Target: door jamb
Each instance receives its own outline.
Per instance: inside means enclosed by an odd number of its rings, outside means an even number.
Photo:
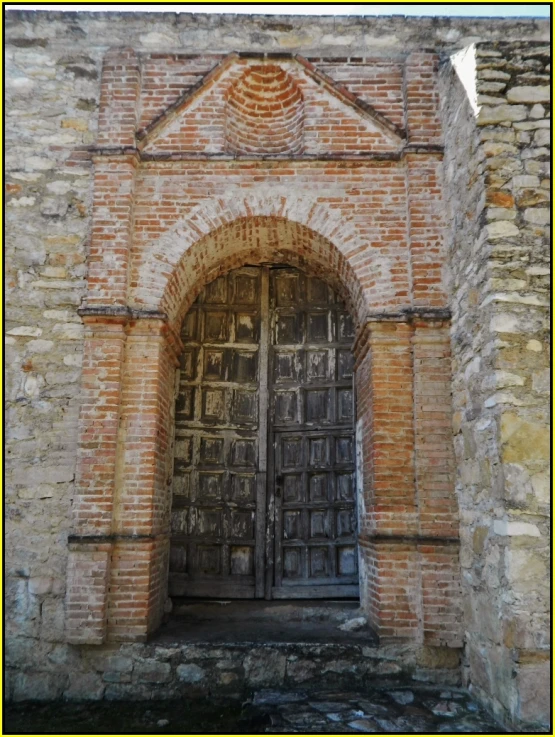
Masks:
[[[258,465],[256,499],[255,564],[255,598],[262,598],[267,588],[265,567],[266,549],[266,543],[268,534],[267,525],[268,473],[268,453],[269,381],[268,364],[269,342],[269,273],[267,267],[262,267],[260,286],[261,291],[260,300],[261,315],[259,341],[259,411],[258,422],[259,426],[258,435]]]

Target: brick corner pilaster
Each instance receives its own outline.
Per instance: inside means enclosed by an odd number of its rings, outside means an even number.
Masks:
[[[71,644],[88,645],[100,645],[105,641],[107,626],[107,589],[110,571],[111,547],[110,543],[83,543],[70,545],[67,575],[66,600],[66,641]]]

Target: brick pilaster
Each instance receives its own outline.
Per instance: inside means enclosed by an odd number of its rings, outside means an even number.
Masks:
[[[133,229],[133,207],[137,159],[135,155],[93,156],[94,169],[93,218],[89,262],[87,305],[125,305],[127,300],[129,256]]]
[[[115,48],[109,50],[104,58],[102,72],[100,94],[100,110],[99,115],[97,145],[113,147],[135,147],[135,132],[137,128],[139,101],[141,83],[139,62],[136,52],[131,48]]]
[[[451,359],[449,325],[444,323],[415,320],[412,340],[414,356],[414,411],[415,433],[415,469],[419,516],[419,534],[427,536],[458,538],[458,507],[454,491],[454,453],[452,437],[451,374]]]
[[[411,336],[413,327],[403,321],[369,322],[359,341],[357,361],[357,416],[363,430],[364,495],[365,517],[361,522],[361,532],[369,534],[413,534],[417,531],[414,471],[413,375]]]
[[[112,530],[113,500],[116,468],[118,427],[125,339],[124,319],[120,317],[103,318],[84,316],[86,334],[84,350],[81,391],[82,402],[80,411],[77,467],[66,593],[66,636],[69,642],[83,644],[98,644],[103,642],[106,634],[107,598],[112,543],[110,538]]]
[[[121,383],[125,338],[124,319],[117,317],[107,319],[84,316],[86,333],[83,360],[76,482],[76,495],[73,507],[73,533],[81,535],[105,535],[111,533],[114,482],[116,463],[118,422],[121,393]]]
[[[359,335],[355,346],[357,397],[357,446],[358,472],[363,480],[360,526],[361,600],[371,623],[381,638],[408,638],[433,646],[459,647],[461,643],[457,513],[453,484],[453,455],[450,421],[450,348],[447,322],[407,314],[376,322],[369,322]]]
[[[404,70],[404,88],[408,136],[410,144],[439,144],[442,140],[442,128],[440,116],[440,106],[438,86],[438,76],[439,56],[435,53],[418,51],[410,54],[407,59]]]
[[[133,319],[128,315],[113,316],[106,307],[103,314],[83,316],[88,332],[83,372],[83,401],[80,429],[78,473],[67,587],[67,636],[70,643],[97,644],[105,640],[143,641],[160,623],[165,599],[169,545],[170,486],[172,475],[172,450],[175,371],[180,342],[166,325],[164,316]]]
[[[178,365],[177,353],[180,343],[162,319],[131,320],[126,329],[127,339],[123,377],[119,440],[122,450],[119,454],[113,529],[116,534],[137,535],[167,533],[169,528],[169,488],[173,474],[172,457],[175,377],[174,372]]]
[[[160,623],[166,596],[169,547],[169,518],[171,498],[170,490],[173,471],[173,452],[175,370],[178,365],[177,354],[180,344],[163,320],[148,319],[134,320],[128,324],[122,396],[118,465],[116,482],[113,529],[116,540],[112,557],[108,603],[108,641],[143,641]]]
[[[422,593],[422,615],[423,643],[429,646],[463,647],[463,610],[460,578],[459,547],[458,542],[445,542],[438,538],[437,542],[432,540],[418,545],[419,565]]]
[[[407,193],[410,259],[413,305],[420,307],[441,308],[447,305],[443,270],[445,262],[445,224],[441,177],[442,157],[436,153],[423,153],[413,154],[407,153],[406,158]]]
[[[406,537],[414,537],[417,533],[417,514],[414,477],[413,366],[411,341],[413,329],[405,320],[369,322],[359,336],[356,347],[357,429],[359,471],[364,480],[359,542],[362,567],[362,603],[368,614],[370,622],[380,637],[416,637],[420,624],[419,608],[420,604],[418,571],[414,545],[401,541]]]
[[[66,601],[66,640],[73,644],[101,644],[105,641],[107,622],[107,589],[110,572],[111,543],[92,544],[70,544],[67,574]]]

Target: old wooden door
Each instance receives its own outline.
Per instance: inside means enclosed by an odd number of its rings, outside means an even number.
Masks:
[[[177,403],[170,567],[170,595],[198,597],[279,598],[358,596],[353,429],[352,322],[342,303],[327,284],[289,267],[244,267],[214,281],[202,291],[184,321],[181,336],[185,346],[181,363],[179,393]]]
[[[352,352],[353,326],[350,316],[329,286],[294,269],[274,269],[271,273],[270,305],[271,339],[270,428],[273,450],[270,457],[273,481],[271,499],[275,502],[274,554],[271,597],[288,598],[358,596],[358,582],[356,540],[353,368]]]

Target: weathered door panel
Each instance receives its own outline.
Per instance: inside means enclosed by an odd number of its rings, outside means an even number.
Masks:
[[[275,598],[358,596],[354,438],[353,364],[351,349],[353,329],[350,317],[332,289],[323,282],[293,269],[272,269],[270,279],[270,329],[272,341],[270,348],[270,413],[273,487],[268,490],[274,501],[274,557],[271,596]]]
[[[261,468],[261,454],[265,465],[267,430],[264,421],[262,450],[259,436],[261,410],[267,414],[267,408],[260,403],[260,377],[268,372],[265,363],[261,368],[262,294],[267,288],[262,270],[245,268],[230,273],[207,285],[185,318],[181,336],[186,346],[181,361],[180,385],[176,409],[176,427],[169,586],[170,594],[181,596],[218,596],[248,598],[256,596],[256,555],[263,545],[266,476],[265,467]],[[258,564],[259,590],[262,573]]]

